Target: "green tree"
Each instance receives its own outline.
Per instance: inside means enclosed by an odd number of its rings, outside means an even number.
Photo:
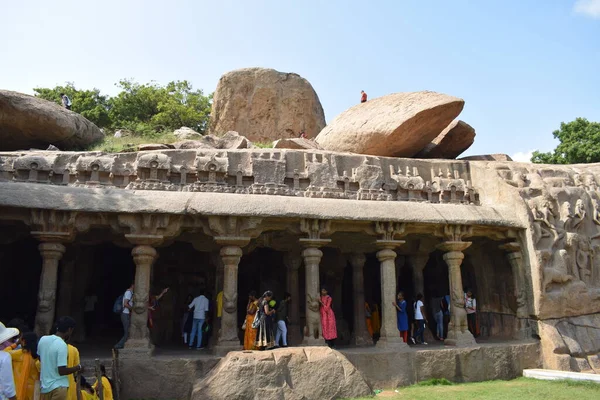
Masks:
[[[560,141],[559,145],[555,148],[553,152],[542,153],[537,151],[533,153],[531,161],[535,163],[562,164],[589,163],[600,162],[600,123],[596,122],[591,122],[584,118],[577,118],[576,120],[566,123],[561,123],[560,129],[553,132],[554,138]]]
[[[170,131],[185,126],[189,127],[201,133],[206,131],[210,112],[212,95],[204,96],[202,90],[194,90],[188,81],[175,81],[163,86],[157,84],[153,82],[148,84],[140,84],[132,80],[122,80],[117,84],[122,90],[117,96],[110,99],[110,115],[114,129],[124,128],[145,134],[156,132]]]
[[[77,112],[101,128],[105,128],[111,126],[111,121],[109,117],[109,112],[108,97],[100,94],[100,90],[95,88],[91,90],[80,90],[75,87],[73,83],[68,83],[64,86],[57,86],[53,88],[34,88],[35,96],[62,105],[60,94],[64,93],[72,100],[72,111]]]

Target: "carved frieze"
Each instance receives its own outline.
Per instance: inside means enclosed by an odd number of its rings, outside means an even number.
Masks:
[[[242,194],[251,194],[374,201],[415,201],[420,202],[479,205],[478,192],[471,186],[468,171],[450,163],[436,163],[436,168],[431,168],[431,179],[425,179],[423,162],[396,160],[392,162],[371,156],[347,155],[323,152],[302,152],[264,149],[248,150],[202,150],[172,150],[114,154],[108,155],[99,153],[63,154],[34,153],[23,155],[0,156],[0,182],[8,177],[15,182],[42,183],[83,187],[113,187],[131,190],[191,191]],[[589,177],[582,175],[579,179],[582,185],[591,185]]]

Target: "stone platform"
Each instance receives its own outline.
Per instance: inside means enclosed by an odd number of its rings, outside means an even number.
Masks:
[[[399,350],[392,351],[373,347],[340,349],[339,351],[352,363],[372,389],[391,388],[408,385],[434,378],[444,378],[456,382],[474,382],[495,379],[511,379],[522,376],[523,369],[542,368],[541,351],[539,341],[520,341],[490,342],[459,348],[439,345],[423,346],[407,346]],[[221,358],[204,351],[174,350],[164,350],[158,349],[152,358],[136,358],[120,357],[122,398],[189,399],[195,384],[204,378],[217,365]],[[108,355],[101,352],[82,351],[82,363],[94,358],[100,358],[107,366],[111,363]],[[266,352],[253,352],[259,358]],[[275,350],[272,352],[281,352],[285,350]]]

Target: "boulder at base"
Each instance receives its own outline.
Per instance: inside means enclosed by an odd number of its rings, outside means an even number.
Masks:
[[[213,99],[210,126],[210,133],[218,135],[228,131],[237,131],[253,142],[269,143],[280,138],[298,137],[303,130],[309,138],[314,137],[326,125],[323,109],[316,93],[308,81],[295,73],[285,73],[263,68],[249,68],[228,72],[220,78]]]
[[[289,139],[282,139],[278,140],[273,143],[273,148],[280,148],[291,149],[304,150],[302,149],[311,150],[321,150],[320,146],[312,140],[301,138],[293,138]]]
[[[411,157],[415,155],[437,137],[462,111],[464,104],[464,100],[447,95],[428,91],[421,92],[397,93],[380,97],[352,107],[339,115],[321,131],[315,140],[325,150],[356,153],[380,156],[405,157]]]
[[[372,391],[360,372],[340,353],[327,347],[302,347],[279,349],[273,351],[231,352],[216,365],[205,378],[195,384],[191,400],[248,399],[274,400],[285,399],[317,399],[321,400],[359,397],[371,395]]]
[[[437,159],[454,159],[464,152],[474,143],[475,135],[475,129],[463,121],[455,120],[445,129],[428,145],[415,156],[418,158]]]
[[[181,127],[173,132],[174,136],[181,140],[194,140],[200,138],[201,138],[201,134],[188,127]]]
[[[103,139],[105,135],[97,126],[77,113],[67,110],[55,103],[17,92],[0,90],[0,151],[21,150],[32,148],[46,148],[52,144],[63,150],[80,149]]]

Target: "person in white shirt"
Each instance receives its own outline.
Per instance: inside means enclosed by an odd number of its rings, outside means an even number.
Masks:
[[[417,329],[413,338],[413,343],[417,342],[421,344],[427,345],[424,339],[424,333],[426,322],[426,314],[425,307],[423,301],[423,295],[419,292],[416,297],[416,301],[414,305],[415,322]]]
[[[120,341],[115,345],[114,349],[122,349],[127,341],[129,333],[131,312],[133,305],[134,283],[133,282],[129,288],[126,291],[123,296],[123,307],[121,313],[121,320],[124,330],[124,334]]]
[[[16,390],[13,376],[12,361],[11,355],[7,352],[3,350],[12,344],[11,340],[15,338],[19,335],[19,330],[15,328],[6,328],[4,324],[0,322],[0,399],[3,400],[7,399],[12,400],[16,400]]]
[[[206,318],[206,313],[209,309],[209,300],[204,296],[204,292],[202,290],[199,296],[195,298],[188,306],[188,311],[193,311],[193,318],[192,329],[190,338],[189,343],[189,349],[193,349],[194,338],[196,338],[196,349],[199,350],[203,349],[202,344],[202,329],[204,322]]]
[[[65,108],[68,110],[71,110],[72,103],[70,99],[66,94],[62,93],[60,95],[63,106]]]
[[[476,311],[476,300],[471,290],[468,290],[465,296],[465,307],[467,315],[468,328],[474,337],[478,336],[477,322]]]

